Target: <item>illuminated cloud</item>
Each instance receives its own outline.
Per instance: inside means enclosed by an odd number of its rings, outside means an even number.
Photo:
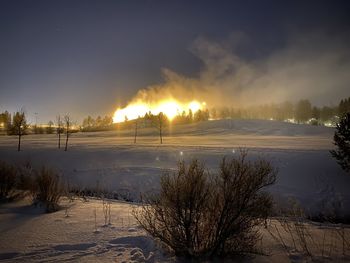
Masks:
[[[252,60],[245,59],[239,56],[236,50],[240,45],[244,44],[247,38],[242,34],[231,34],[229,41],[217,42],[211,41],[205,38],[199,38],[192,44],[191,51],[203,62],[203,69],[197,78],[193,78],[181,75],[169,69],[163,69],[164,82],[158,85],[154,85],[141,90],[130,101],[129,105],[151,104],[158,105],[163,101],[175,100],[180,103],[187,103],[193,100],[206,102],[208,107],[219,106],[239,106],[277,102],[288,100],[293,101],[304,98],[308,98],[315,104],[336,104],[342,98],[349,96],[350,70],[350,57],[349,40],[343,37],[330,35],[325,33],[314,33],[305,35],[293,35],[284,48],[277,50],[263,58]],[[173,108],[169,103],[162,110]]]

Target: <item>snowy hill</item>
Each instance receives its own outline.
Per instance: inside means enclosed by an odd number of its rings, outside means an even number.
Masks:
[[[333,148],[332,140],[334,129],[320,126],[300,125],[282,122],[257,120],[218,120],[171,127],[165,132],[163,145],[159,144],[158,132],[155,128],[139,129],[137,143],[134,145],[134,130],[125,131],[97,132],[71,134],[68,152],[57,149],[57,135],[31,135],[23,137],[21,153],[16,151],[17,137],[0,136],[0,159],[14,163],[32,162],[34,166],[44,165],[55,168],[72,185],[77,188],[103,188],[111,192],[121,193],[126,196],[137,200],[142,192],[157,190],[159,186],[159,178],[162,173],[175,169],[179,160],[197,158],[205,162],[206,166],[213,171],[217,168],[221,158],[225,156],[234,157],[241,147],[248,148],[250,157],[255,158],[261,156],[270,160],[279,170],[277,184],[270,189],[279,201],[294,198],[300,201],[311,212],[316,213],[321,210],[323,206],[329,206],[341,199],[343,213],[350,214],[350,196],[349,191],[350,177],[345,174],[328,152]]]
[[[194,134],[198,135],[202,134],[216,134],[220,133],[247,134],[278,136],[302,136],[319,135],[328,136],[334,133],[334,129],[323,126],[314,126],[302,124],[296,124],[278,121],[260,120],[216,120],[196,123],[194,124],[178,126],[173,130],[174,134],[182,133],[187,135]]]
[[[331,136],[334,132],[334,128],[323,126],[315,126],[304,124],[297,124],[279,121],[261,120],[237,120],[225,119],[223,120],[214,120],[195,123],[190,124],[170,125],[164,129],[164,134],[169,135],[185,135],[189,136],[198,135],[231,134],[250,135],[254,134],[257,135],[280,136],[309,136],[313,135],[318,136]],[[156,135],[154,128],[144,128],[138,131],[144,136]],[[117,133],[126,136],[134,136],[134,129],[122,130]],[[107,134],[113,135],[113,132]],[[138,124],[142,126],[142,122]]]

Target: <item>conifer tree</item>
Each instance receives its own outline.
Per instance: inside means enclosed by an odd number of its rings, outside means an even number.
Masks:
[[[336,159],[338,163],[343,169],[349,173],[350,173],[350,114],[349,112],[345,114],[337,125],[336,130],[334,136],[334,143],[337,147],[337,149],[331,151],[332,156]]]

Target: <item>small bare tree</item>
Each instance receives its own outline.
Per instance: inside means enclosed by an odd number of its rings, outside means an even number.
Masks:
[[[138,122],[139,118],[138,117],[135,121],[135,127],[134,140],[134,144],[136,144],[137,135],[138,129]]]
[[[167,119],[166,114],[165,116],[163,112],[161,112],[157,115],[153,115],[150,111],[145,118],[151,121],[152,126],[156,127],[159,132],[160,144],[164,143],[163,142],[163,130],[165,122]]]
[[[66,152],[68,149],[68,140],[71,132],[70,128],[71,130],[71,127],[72,123],[69,115],[67,115],[69,114],[65,115],[64,120],[66,128],[66,135],[65,150]]]
[[[57,117],[57,128],[58,142],[58,146],[59,150],[61,146],[61,135],[63,130],[62,127],[62,122],[61,117],[59,114]]]
[[[21,109],[21,111],[15,113],[13,117],[12,127],[12,134],[18,135],[18,145],[17,150],[20,151],[21,149],[21,139],[22,135],[25,135],[28,128],[28,125],[27,125],[25,113],[23,109]]]
[[[158,115],[158,125],[160,140],[161,145],[163,141],[162,135],[163,127],[164,115],[161,111]]]

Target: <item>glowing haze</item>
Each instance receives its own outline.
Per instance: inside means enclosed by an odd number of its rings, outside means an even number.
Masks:
[[[163,113],[170,121],[177,115],[181,115],[184,111],[187,115],[191,110],[193,114],[194,113],[201,109],[205,106],[205,102],[200,103],[200,102],[194,100],[189,102],[181,102],[174,99],[166,99],[168,100],[163,100],[156,103],[146,103],[142,101],[135,102],[130,104],[124,108],[119,109],[114,113],[113,122],[116,123],[122,122],[126,120],[133,120],[143,116],[147,113],[150,113],[154,115],[158,115],[159,113]]]
[[[168,69],[162,69],[164,81],[157,85],[152,85],[146,88],[139,90],[127,105],[118,109],[114,115],[114,122],[118,122],[142,117],[148,112],[155,114],[162,112],[171,120],[176,115],[190,109],[194,112],[199,109],[224,106],[241,107],[270,103],[276,103],[290,100],[295,101],[299,99],[308,98],[314,103],[319,105],[332,104],[337,104],[340,99],[349,96],[350,71],[350,51],[348,47],[350,42],[349,38],[331,36],[324,33],[316,33],[296,36],[283,48],[274,52],[267,57],[250,60],[238,55],[236,51],[240,46],[249,44],[249,37],[241,33],[232,33],[227,41],[211,41],[205,38],[198,38],[189,49],[204,65],[198,75],[194,77],[188,77]],[[203,106],[203,102],[207,102],[207,106]]]

